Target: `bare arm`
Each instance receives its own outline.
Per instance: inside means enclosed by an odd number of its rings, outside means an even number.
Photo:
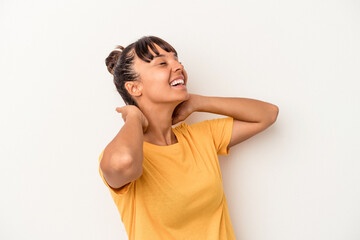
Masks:
[[[276,121],[279,109],[276,105],[255,99],[235,97],[210,97],[198,95],[194,95],[196,106],[195,111],[203,112],[207,112],[229,116],[234,118],[233,125],[232,136],[228,148],[245,140],[266,129]]]
[[[276,105],[255,99],[235,97],[212,97],[206,96],[196,95],[194,96],[200,99],[197,99],[197,106],[195,111],[202,112],[207,112],[229,116],[239,120],[256,123],[264,122],[274,122],[277,116],[278,108]]]
[[[104,151],[103,158],[101,161],[100,166],[104,176],[109,185],[114,188],[118,188],[140,177],[142,173],[143,153],[143,133],[144,129],[142,121],[142,116],[138,113],[124,110],[126,108],[128,110],[136,107],[132,106],[124,107],[122,112],[125,123],[113,140],[107,145]]]

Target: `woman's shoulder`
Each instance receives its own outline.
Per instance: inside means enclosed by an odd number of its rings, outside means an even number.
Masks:
[[[233,118],[228,116],[224,116],[226,117],[221,117],[212,119],[199,121],[194,123],[190,123],[182,122],[178,125],[175,128],[178,130],[183,130],[198,131],[196,130],[202,131],[207,129],[208,130],[212,130],[220,128],[224,128],[224,127],[232,125]]]
[[[202,121],[201,121],[193,123],[182,122],[180,123],[175,127],[174,128],[179,131],[185,131],[189,132],[190,131],[203,130],[203,129],[208,127],[208,120],[204,120]]]

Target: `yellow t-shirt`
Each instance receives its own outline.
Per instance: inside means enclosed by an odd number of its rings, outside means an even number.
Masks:
[[[189,125],[184,122],[172,128],[178,142],[167,146],[156,145],[143,141],[143,148],[144,155],[143,162],[143,174],[137,179],[118,189],[111,188],[106,181],[99,166],[100,177],[108,188],[117,207],[130,240],[162,239],[167,240],[233,240],[235,237],[222,184],[221,171],[217,155],[228,155],[230,151],[227,147],[230,141],[233,124],[233,117],[228,117],[208,120]],[[100,164],[104,149],[98,159]]]

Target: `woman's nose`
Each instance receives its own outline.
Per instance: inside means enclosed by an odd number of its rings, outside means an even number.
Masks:
[[[176,61],[174,63],[173,70],[176,71],[180,69],[181,70],[183,70],[183,66],[180,62]]]

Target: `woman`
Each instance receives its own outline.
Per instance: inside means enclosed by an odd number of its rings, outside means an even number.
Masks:
[[[125,123],[119,132],[100,154],[99,161],[99,172],[105,184],[109,189],[120,214],[130,240],[137,239],[203,239],[208,240],[235,239],[223,188],[220,168],[217,155],[227,155],[231,147],[245,140],[269,127],[277,119],[278,107],[272,104],[252,99],[238,98],[210,97],[188,93],[187,89],[188,77],[183,65],[179,61],[176,50],[167,42],[155,36],[145,36],[125,48],[121,46],[111,52],[105,61],[109,71],[114,75],[114,82],[126,105],[115,109],[121,114]],[[189,125],[183,122],[175,127],[171,126],[184,120],[194,111],[220,114],[228,117],[208,120]]]

